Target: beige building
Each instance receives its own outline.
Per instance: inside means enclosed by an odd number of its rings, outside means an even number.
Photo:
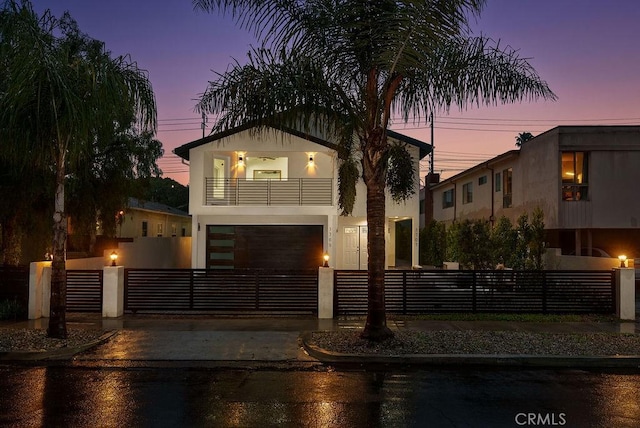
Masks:
[[[433,204],[433,219],[446,222],[464,219],[486,219],[494,223],[500,216],[506,216],[514,222],[524,212],[530,213],[538,207],[544,212],[547,246],[562,249],[562,254],[594,255],[602,250],[611,255],[625,254],[631,257],[640,257],[640,200],[637,196],[640,183],[640,126],[560,126],[543,133],[524,143],[520,149],[507,152],[436,184],[430,187]]]
[[[316,268],[323,263],[323,254],[329,254],[330,266],[342,269],[367,269],[366,189],[361,180],[357,186],[357,196],[352,216],[341,216],[338,204],[338,162],[335,142],[289,129],[274,129],[260,134],[246,126],[188,143],[174,150],[177,155],[189,161],[190,191],[189,211],[192,216],[192,267],[212,269],[247,268],[274,268],[287,269]],[[386,267],[410,266],[418,264],[419,203],[418,180],[416,175],[416,194],[405,202],[396,203],[388,196],[386,206]],[[389,130],[389,140],[406,143],[418,171],[420,159],[430,152],[430,145]],[[400,240],[409,248],[396,248]],[[396,233],[402,236],[402,240],[396,239]]]
[[[188,213],[160,203],[139,200],[135,198],[129,198],[127,207],[118,214],[116,230],[116,238],[123,238],[166,237],[187,237],[191,236],[191,219]]]

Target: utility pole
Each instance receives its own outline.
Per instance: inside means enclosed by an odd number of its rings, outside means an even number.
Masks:
[[[432,174],[433,176],[434,170],[434,147],[435,149],[434,140],[434,119],[433,112],[431,112],[430,115],[430,123],[431,139],[432,151],[431,149],[430,170],[430,174]]]
[[[202,112],[202,120],[201,124],[202,132],[202,138],[206,137],[205,136],[205,132],[206,124],[208,122],[208,118],[206,116],[204,112]]]

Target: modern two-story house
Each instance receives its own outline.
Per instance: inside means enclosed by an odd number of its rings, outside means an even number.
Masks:
[[[541,134],[523,144],[519,150],[511,150],[429,187],[433,208],[433,218],[447,223],[463,219],[486,219],[492,222],[504,215],[514,222],[524,212],[531,214],[535,208],[543,209],[547,246],[562,249],[563,254],[591,255],[596,251],[602,249],[611,255],[625,254],[634,257],[640,257],[640,200],[637,196],[640,183],[640,126],[559,126]]]
[[[356,202],[352,215],[342,217],[338,205],[338,166],[335,142],[289,129],[275,129],[258,133],[248,125],[225,132],[212,135],[175,148],[174,153],[189,162],[190,186],[189,212],[192,217],[192,267],[209,269],[256,268],[290,269],[315,268],[323,264],[323,255],[329,255],[331,266],[342,269],[367,269],[366,189],[362,182],[358,183]],[[387,248],[386,267],[412,266],[418,263],[419,204],[418,179],[416,175],[416,194],[405,202],[398,204],[387,198]],[[406,143],[418,172],[420,159],[430,153],[431,145],[389,130],[389,139]],[[404,237],[410,232],[411,239],[397,239],[396,231],[401,229]],[[398,244],[411,247],[397,249]]]

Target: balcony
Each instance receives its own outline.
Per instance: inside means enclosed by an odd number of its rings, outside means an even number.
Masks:
[[[286,180],[258,180],[205,178],[205,205],[226,205],[237,206],[241,205],[268,206],[333,206],[333,178],[290,178]]]

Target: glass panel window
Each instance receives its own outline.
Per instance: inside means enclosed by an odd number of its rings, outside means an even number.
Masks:
[[[146,221],[142,221],[142,229],[141,236],[143,237],[147,237],[148,235],[148,222]]]
[[[508,208],[512,207],[512,167],[507,169],[503,170],[502,174],[503,194],[503,208]]]
[[[462,203],[465,204],[473,202],[473,184],[474,183],[471,182],[463,184],[462,190],[463,192],[462,199]]]
[[[495,174],[495,192],[501,192],[502,188],[502,176],[500,172],[499,172]]]
[[[487,183],[487,177],[486,175],[484,176],[479,177],[478,182],[479,185],[483,185]]]
[[[455,206],[454,205],[454,189],[451,189],[444,192],[443,193],[443,208],[447,208]]]
[[[562,169],[561,173],[562,187],[562,199],[568,201],[575,201],[587,199],[588,189],[588,157],[586,152],[562,152]]]

